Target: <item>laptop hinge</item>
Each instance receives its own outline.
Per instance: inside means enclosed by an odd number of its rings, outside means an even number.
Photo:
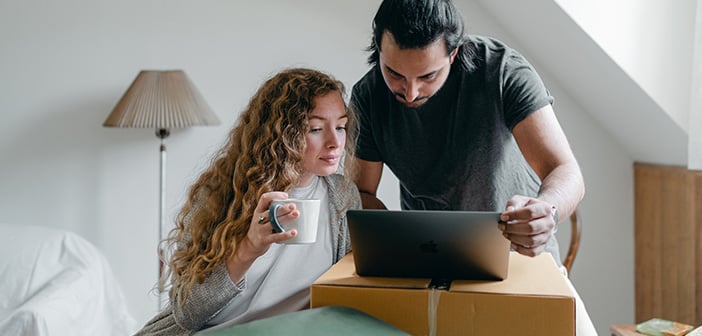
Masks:
[[[432,279],[429,285],[429,288],[441,290],[448,290],[450,287],[451,281],[450,279],[440,278],[436,278]]]

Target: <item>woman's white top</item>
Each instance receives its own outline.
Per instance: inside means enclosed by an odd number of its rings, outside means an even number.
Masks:
[[[236,296],[216,315],[208,322],[206,326],[215,326],[207,330],[212,330],[293,311],[309,308],[309,288],[314,281],[331,267],[333,261],[332,240],[330,229],[330,210],[328,192],[328,187],[323,179],[315,176],[309,186],[291,189],[288,193],[289,198],[302,199],[320,199],[320,210],[316,244],[272,244],[267,252],[253,263],[245,277],[245,283],[243,291]]]

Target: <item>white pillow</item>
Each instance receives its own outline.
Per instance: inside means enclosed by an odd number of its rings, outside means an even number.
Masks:
[[[44,227],[0,224],[0,278],[2,282],[0,289],[0,335],[130,335],[136,330],[136,322],[128,311],[122,291],[105,258],[96,247],[75,233]]]

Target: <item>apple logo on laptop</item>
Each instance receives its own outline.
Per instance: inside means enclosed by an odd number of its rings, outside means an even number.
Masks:
[[[438,253],[438,246],[432,239],[428,242],[420,244],[420,251],[423,253]]]

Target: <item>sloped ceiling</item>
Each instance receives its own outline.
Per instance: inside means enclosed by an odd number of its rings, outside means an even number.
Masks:
[[[516,1],[512,0],[475,0],[496,18],[505,29],[518,39],[532,58],[547,66],[548,70],[570,94],[584,110],[588,111],[630,154],[634,161],[687,166],[688,136],[650,96],[610,58],[570,16],[553,0]]]

